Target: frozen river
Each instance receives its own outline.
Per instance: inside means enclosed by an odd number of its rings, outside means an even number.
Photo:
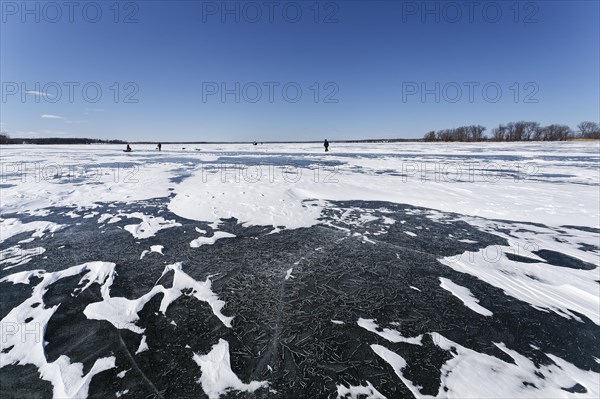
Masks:
[[[600,265],[600,146],[598,142],[450,144],[446,143],[333,144],[327,154],[319,144],[164,145],[160,153],[151,145],[132,145],[133,153],[122,153],[122,145],[48,146],[25,145],[0,147],[1,176],[0,255],[0,396],[5,397],[276,397],[390,397],[598,397],[600,393]]]

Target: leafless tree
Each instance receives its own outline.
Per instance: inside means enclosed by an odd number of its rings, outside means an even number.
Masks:
[[[523,140],[533,140],[536,132],[539,128],[539,123],[535,122],[522,122],[524,123]]]
[[[424,141],[430,141],[428,142],[435,141],[436,141],[436,135],[435,131],[430,131],[424,135]]]
[[[507,127],[503,125],[499,125],[499,127],[493,129],[492,132],[493,140],[496,141],[503,141],[507,139]]]
[[[471,140],[474,141],[482,141],[484,137],[484,133],[486,129],[484,126],[480,125],[473,125],[471,126],[470,127],[470,132]]]
[[[565,140],[572,137],[572,132],[569,126],[556,124],[552,124],[541,128],[542,136],[542,140],[547,141],[560,141]]]
[[[599,123],[586,121],[581,123],[578,125],[579,133],[579,137],[583,138],[594,139],[600,139],[600,127]]]

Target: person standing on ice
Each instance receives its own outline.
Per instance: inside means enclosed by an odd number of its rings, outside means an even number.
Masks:
[[[158,143],[157,145],[157,149],[159,150],[160,153],[162,147],[161,143]]]
[[[325,152],[328,152],[329,144],[328,140],[326,139],[325,138],[324,143]]]

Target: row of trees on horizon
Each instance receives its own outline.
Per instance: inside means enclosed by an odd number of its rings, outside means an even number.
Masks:
[[[448,142],[453,141],[465,142],[492,141],[500,142],[507,141],[561,141],[575,139],[600,139],[600,125],[595,122],[582,122],[577,126],[578,130],[574,131],[568,125],[553,124],[546,126],[541,126],[538,122],[522,121],[517,122],[511,122],[505,125],[501,124],[492,130],[489,138],[485,133],[486,127],[479,125],[462,126],[457,128],[434,131],[430,131],[424,135],[423,140],[431,142],[436,141]]]
[[[469,142],[492,141],[498,142],[509,141],[562,141],[574,139],[593,139],[600,140],[600,125],[595,122],[583,122],[576,126],[578,130],[574,131],[568,125],[553,124],[546,126],[541,126],[538,122],[520,121],[500,125],[492,130],[490,137],[485,134],[487,128],[481,125],[471,125],[429,132],[424,135],[423,141],[432,142],[438,141],[445,142]],[[20,144],[24,142],[35,144],[125,144],[124,140],[109,140],[82,138],[35,138],[27,139],[17,138],[11,139],[4,131],[0,136],[0,144]],[[365,141],[372,141],[376,142],[381,140],[356,140],[356,142]],[[402,142],[407,139],[397,139]]]
[[[34,144],[124,144],[127,142],[120,140],[105,140],[101,139],[79,138],[14,138],[10,138],[8,134],[4,133],[0,133],[0,144],[21,144],[25,143]]]

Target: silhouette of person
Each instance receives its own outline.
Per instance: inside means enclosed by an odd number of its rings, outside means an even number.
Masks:
[[[127,144],[126,149],[125,148],[124,152],[131,152],[132,150],[129,144]]]
[[[162,147],[161,143],[158,143],[157,147],[160,153]]]
[[[325,138],[324,143],[325,152],[326,152],[330,151],[328,150],[329,146],[329,143],[327,139],[326,140]]]

